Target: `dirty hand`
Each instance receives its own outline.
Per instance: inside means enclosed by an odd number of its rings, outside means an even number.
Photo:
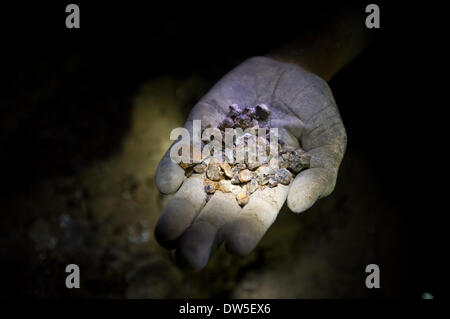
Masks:
[[[334,188],[339,166],[346,148],[346,133],[330,89],[324,80],[296,65],[283,63],[264,57],[255,57],[247,60],[222,78],[194,107],[184,127],[192,131],[192,120],[202,120],[202,127],[210,123],[214,128],[226,117],[229,105],[236,104],[241,106],[265,104],[271,109],[269,121],[271,128],[278,128],[279,138],[289,145],[302,147],[311,157],[310,168],[300,172],[289,186],[279,185],[273,188],[267,187],[252,194],[248,203],[242,209],[237,203],[233,194],[217,191],[207,203],[202,178],[197,173],[186,179],[184,169],[170,159],[170,149],[165,155],[158,166],[156,174],[156,183],[160,192],[167,194],[176,192],[159,219],[155,231],[155,236],[161,245],[170,248],[177,248],[177,257],[180,262],[192,268],[201,268],[206,265],[213,251],[224,241],[229,251],[240,255],[248,254],[257,244],[274,221],[286,198],[288,206],[293,212],[300,213],[311,207],[318,199],[331,193]]]

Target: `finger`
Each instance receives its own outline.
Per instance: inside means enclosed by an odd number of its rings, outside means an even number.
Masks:
[[[287,196],[289,187],[280,184],[279,186],[256,191],[251,197],[247,205],[242,210],[238,217],[223,227],[223,236],[226,243],[227,250],[238,255],[246,255],[252,251],[275,220]]]
[[[333,190],[335,186],[338,169],[346,149],[347,138],[345,129],[330,90],[324,81],[313,81],[314,85],[311,86],[303,92],[301,101],[297,105],[302,106],[305,128],[301,138],[301,143],[303,147],[311,157],[310,168],[304,171],[300,172],[294,180],[289,191],[287,202],[288,206],[293,212],[300,213],[310,208],[317,200],[330,194]]]
[[[185,173],[183,169],[176,163],[170,158],[170,147],[158,165],[155,176],[156,184],[159,191],[164,194],[169,194],[175,192],[179,188],[182,183],[184,179]]]
[[[204,190],[203,179],[200,175],[194,174],[184,182],[171,201],[167,205],[157,223],[155,230],[155,237],[162,247],[173,248],[177,239],[183,234],[185,230],[189,227],[204,204],[206,196]]]
[[[318,199],[327,195],[326,189],[329,189],[332,184],[328,172],[322,168],[311,168],[300,173],[294,180],[288,194],[287,203],[290,210],[296,213],[302,212],[310,208]]]
[[[317,200],[330,194],[335,187],[338,169],[344,152],[342,148],[337,144],[332,144],[315,148],[306,154],[311,155],[310,168],[299,173],[294,180],[289,191],[287,201],[288,206],[293,212],[298,213],[303,212],[310,208]]]
[[[231,221],[239,215],[241,209],[236,200],[234,195],[230,193],[224,193],[217,191],[208,202],[202,210],[194,222],[186,231],[180,239],[177,251],[177,261],[190,268],[197,269],[203,268],[207,263],[212,253],[221,243],[221,239],[218,235],[218,231],[222,226]]]

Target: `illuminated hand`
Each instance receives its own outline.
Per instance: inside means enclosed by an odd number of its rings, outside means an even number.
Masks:
[[[237,204],[234,194],[217,191],[207,203],[202,176],[195,174],[186,179],[184,170],[170,159],[169,149],[159,164],[156,174],[156,183],[159,191],[165,194],[176,193],[162,214],[155,229],[155,236],[161,245],[170,248],[177,248],[177,259],[191,268],[201,268],[206,265],[212,252],[224,241],[229,252],[244,255],[252,251],[274,221],[286,198],[289,208],[296,213],[303,212],[312,206],[319,198],[329,195],[334,188],[339,167],[346,148],[346,132],[331,92],[325,81],[296,65],[283,63],[264,57],[255,57],[249,59],[234,69],[220,80],[194,107],[187,120],[185,127],[192,131],[192,120],[201,120],[203,124],[215,127],[226,117],[229,105],[236,104],[241,106],[265,104],[271,109],[270,127],[278,128],[280,139],[290,146],[301,146],[311,157],[310,168],[300,172],[289,186],[279,185],[273,188],[267,187],[252,194],[247,205],[242,208]]]

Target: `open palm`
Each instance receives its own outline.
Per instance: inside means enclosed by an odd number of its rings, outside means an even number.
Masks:
[[[311,157],[310,168],[299,173],[289,186],[279,185],[273,188],[260,189],[252,194],[248,203],[242,209],[237,203],[233,194],[217,191],[207,203],[202,176],[197,173],[186,179],[184,170],[170,159],[169,149],[158,166],[156,174],[156,183],[159,190],[165,194],[175,193],[172,200],[167,205],[156,226],[155,235],[160,244],[169,248],[177,248],[177,256],[180,261],[192,268],[201,268],[206,265],[212,252],[224,241],[229,251],[241,255],[248,254],[257,244],[274,221],[285,201],[293,212],[303,212],[312,206],[316,200],[331,193],[334,188],[339,166],[346,148],[346,132],[331,92],[326,82],[315,75],[293,64],[282,63],[265,57],[255,57],[245,61],[222,78],[194,107],[189,116],[185,127],[192,132],[192,120],[201,120],[203,127],[209,125],[216,127],[226,116],[230,104],[245,105],[267,104],[271,111],[269,119],[270,127],[278,128],[280,139],[290,146],[301,146]]]

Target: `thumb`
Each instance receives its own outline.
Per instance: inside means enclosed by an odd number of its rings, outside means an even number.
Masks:
[[[330,194],[333,190],[336,183],[336,174],[324,168],[310,168],[300,173],[294,180],[289,190],[287,201],[288,206],[294,213],[300,213],[310,208],[317,200]]]
[[[172,145],[161,160],[156,170],[155,179],[157,188],[161,193],[165,194],[169,194],[173,193],[178,190],[178,189],[184,180],[185,174],[184,170],[176,163],[170,158],[170,151],[173,146]]]

